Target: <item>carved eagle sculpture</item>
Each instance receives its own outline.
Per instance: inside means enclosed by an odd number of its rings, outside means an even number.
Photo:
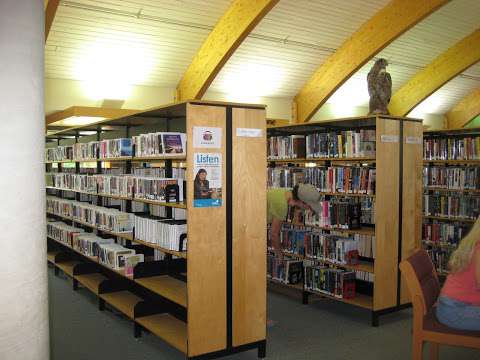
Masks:
[[[390,74],[386,71],[386,67],[388,64],[387,60],[383,59],[378,59],[375,63],[367,76],[368,90],[370,96],[369,107],[369,114],[389,114],[388,107],[392,93],[392,82]]]

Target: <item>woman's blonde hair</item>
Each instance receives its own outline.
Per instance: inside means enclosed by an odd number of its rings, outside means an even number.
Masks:
[[[480,216],[475,222],[468,234],[462,239],[458,247],[452,254],[449,261],[449,267],[452,273],[460,272],[466,269],[470,263],[473,255],[473,251],[476,245],[476,244],[480,242]]]

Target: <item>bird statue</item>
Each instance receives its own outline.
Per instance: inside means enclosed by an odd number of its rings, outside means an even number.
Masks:
[[[390,74],[385,70],[388,64],[387,60],[381,58],[376,61],[367,76],[368,90],[370,96],[369,107],[369,115],[374,114],[382,114],[389,115],[388,106],[392,93],[392,82]]]

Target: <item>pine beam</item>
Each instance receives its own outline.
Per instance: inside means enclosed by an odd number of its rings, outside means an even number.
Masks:
[[[297,107],[297,122],[304,122],[310,120],[315,113],[342,84],[347,80],[359,69],[390,43],[406,31],[449,1],[449,0],[393,0],[365,23],[333,54],[320,66],[296,96],[294,100]]]
[[[397,116],[405,116],[424,100],[449,81],[471,66],[480,61],[480,29],[478,29],[460,41],[439,56],[401,87],[392,97],[389,108],[391,114]]]
[[[60,0],[46,0],[44,1],[45,13],[45,43],[47,42],[48,36],[55,17],[59,4]]]
[[[462,128],[480,114],[480,87],[464,98],[449,111],[446,115],[447,121],[447,125],[448,129]]]
[[[176,96],[176,101],[195,99],[200,99],[204,94],[224,65],[239,46],[252,30],[271,9],[277,4],[279,0],[234,0],[233,2],[219,21],[200,48],[186,71],[177,87]]]

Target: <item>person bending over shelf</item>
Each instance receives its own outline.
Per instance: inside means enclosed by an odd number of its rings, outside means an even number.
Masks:
[[[437,319],[442,323],[450,327],[463,330],[480,331],[480,218],[479,216],[468,234],[462,239],[457,249],[453,252],[449,261],[450,272],[441,291],[436,311]]]
[[[289,206],[293,206],[311,210],[317,213],[321,210],[319,201],[321,196],[318,190],[313,185],[307,184],[297,184],[292,190],[281,188],[267,190],[267,222],[271,224],[271,243],[276,257],[281,259],[283,258],[283,254],[280,241],[280,235],[282,223],[286,219]]]

